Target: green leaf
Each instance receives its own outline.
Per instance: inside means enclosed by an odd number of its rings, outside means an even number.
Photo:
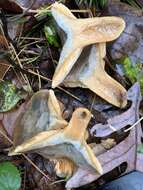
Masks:
[[[141,145],[138,145],[137,150],[137,152],[143,154],[143,144],[139,144]]]
[[[14,85],[14,84],[11,83],[7,81],[1,81],[0,84],[0,112],[5,112],[11,110],[22,98],[19,93],[17,89]]]
[[[21,179],[20,174],[18,170],[12,163],[8,162],[4,162],[0,164],[0,190],[19,190],[20,188],[21,183]]]
[[[49,44],[55,46],[55,47],[59,47],[60,45],[59,44],[57,35],[54,25],[50,24],[49,25],[45,25],[44,28],[44,32],[47,40]]]

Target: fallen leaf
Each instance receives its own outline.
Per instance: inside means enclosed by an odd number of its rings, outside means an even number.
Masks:
[[[30,0],[1,0],[0,2],[0,6],[2,9],[16,13],[21,13],[25,10],[28,9],[26,10],[31,9],[31,10],[33,9],[37,9],[43,6],[49,5],[55,1],[51,0],[34,0],[36,1]]]
[[[12,137],[15,125],[14,124],[16,121],[18,117],[22,112],[24,113],[26,105],[26,102],[25,102],[22,104],[17,108],[13,109],[10,111],[4,113],[0,113],[0,122],[1,122],[3,127],[6,131],[8,135],[8,136]]]
[[[113,59],[119,59],[124,56],[127,55],[131,60],[134,64],[139,61],[142,63],[143,61],[143,53],[142,55],[143,49],[143,45],[142,47],[143,41],[143,23],[142,8],[141,10],[128,5],[119,1],[109,0],[107,5],[108,11],[107,11],[109,15],[114,15],[122,17],[125,21],[126,23],[126,27],[124,31],[120,37],[115,41],[111,47],[110,52]]]

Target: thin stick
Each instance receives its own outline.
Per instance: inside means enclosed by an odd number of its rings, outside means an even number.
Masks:
[[[138,121],[137,119],[137,123],[136,121],[132,126],[127,129],[124,130],[124,132],[128,132],[129,131],[133,128],[139,123],[141,123],[139,122],[143,120],[143,117],[141,117]]]
[[[75,96],[66,90],[61,87],[56,87],[61,90],[75,99],[81,102],[81,99]],[[51,83],[52,80],[39,74],[40,78],[44,79],[42,80],[50,81]],[[27,71],[32,74],[38,76],[38,74],[30,69],[27,70]]]

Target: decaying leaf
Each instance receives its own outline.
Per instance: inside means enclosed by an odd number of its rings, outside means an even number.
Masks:
[[[15,108],[7,112],[1,113],[0,114],[0,122],[2,126],[6,131],[6,132],[8,135],[8,136],[12,137],[12,136],[14,129],[14,124],[16,121],[18,117],[21,113],[24,113],[26,105],[26,102],[25,102],[22,104],[17,108]]]
[[[124,88],[118,83],[108,76],[104,70],[104,63],[103,59],[106,53],[105,48],[105,42],[111,41],[115,39],[120,35],[124,28],[125,24],[123,20],[119,18],[115,17],[102,17],[98,18],[78,19],[72,14],[68,8],[61,4],[55,3],[52,7],[52,14],[60,28],[67,34],[67,39],[62,50],[59,62],[53,77],[52,86],[55,87],[62,83],[68,74],[72,72],[71,76],[67,79],[65,83],[68,82],[70,87],[76,87],[78,86],[91,89],[94,92],[111,103],[119,107],[124,107],[126,104],[126,92]],[[84,58],[76,68],[72,70],[72,68],[76,62],[85,46],[95,43],[102,43],[97,45],[95,50],[95,45],[91,50],[91,55],[88,51],[89,56],[83,65],[82,61],[84,60]],[[110,92],[112,88],[113,93]],[[61,20],[63,21],[61,24]]]
[[[37,9],[42,6],[51,5],[49,4],[53,3],[53,0],[33,0],[35,1],[31,0],[1,0],[0,2],[0,6],[2,9],[16,13],[21,13],[27,9],[27,10],[30,9]]]
[[[108,0],[108,7],[107,5],[108,10],[109,11],[107,11],[109,15],[114,15],[122,17],[125,21],[126,23],[126,27],[124,31],[120,37],[114,42],[110,49],[111,55],[113,59],[119,59],[126,55],[129,57],[134,64],[139,61],[142,62],[143,62],[143,53],[142,55],[143,49],[143,11],[128,5],[119,1],[110,0],[109,2]]]
[[[17,88],[16,87],[16,86],[11,83],[7,81],[1,81],[0,84],[0,104],[1,104],[0,108],[0,112],[6,112],[10,110],[14,107],[16,106],[16,105],[22,98],[19,93]]]
[[[51,157],[55,158],[61,158],[66,157],[70,159],[78,166],[86,167],[94,171],[95,169],[100,173],[102,173],[102,168],[100,164],[94,155],[91,148],[86,142],[86,129],[89,121],[91,117],[91,113],[87,109],[83,108],[79,108],[75,110],[69,123],[62,119],[59,104],[52,90],[48,91],[44,90],[35,94],[32,98],[28,105],[27,110],[24,114],[19,117],[16,123],[16,128],[14,134],[14,146],[13,150],[8,155],[13,155],[28,151],[32,151],[37,152],[47,158]],[[18,137],[21,135],[21,138]]]
[[[117,145],[111,148],[110,150],[102,152],[98,154],[98,158],[102,164],[103,168],[104,174],[110,171],[118,166],[122,163],[127,163],[127,169],[125,172],[127,173],[131,171],[136,170],[143,171],[143,168],[141,163],[143,160],[143,155],[137,152],[136,146],[138,146],[141,144],[141,140],[142,132],[140,123],[138,123],[136,127],[132,129],[128,137]],[[114,126],[117,131],[117,134],[119,129],[124,129],[128,124],[133,125],[139,118],[139,112],[138,114],[140,100],[141,100],[139,84],[135,84],[128,92],[128,99],[132,101],[132,105],[131,108],[124,113],[118,116],[114,117],[110,119],[111,124],[116,123]],[[66,185],[67,188],[76,188],[89,183],[93,181],[98,179],[100,176],[97,174],[91,174],[89,171],[79,168],[72,178],[69,179]],[[105,137],[113,134],[116,131],[111,130],[111,129],[108,124],[109,129],[107,133],[107,125],[98,124],[96,127],[97,136],[100,137]],[[96,147],[92,149],[96,152]],[[97,127],[100,126],[100,129]],[[94,126],[94,130],[95,132],[95,128]],[[124,130],[123,133],[125,133]]]

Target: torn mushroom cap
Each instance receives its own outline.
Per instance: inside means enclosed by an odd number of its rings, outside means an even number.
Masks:
[[[81,54],[80,58],[77,62],[77,64],[73,67],[71,71],[65,79],[63,83],[65,86],[70,87],[76,87],[78,86],[84,88],[88,88],[101,97],[112,104],[118,107],[122,107],[126,106],[127,102],[127,93],[123,86],[122,86],[116,81],[107,74],[105,70],[105,63],[104,58],[106,54],[106,48],[105,43],[98,43],[100,44],[93,45],[84,49],[83,53]]]
[[[60,28],[67,34],[67,38],[60,56],[59,62],[53,77],[52,86],[54,88],[63,82],[63,81],[70,71],[80,55],[84,47],[91,44],[105,42],[111,41],[117,38],[125,28],[125,23],[123,19],[118,17],[101,17],[82,19],[77,19],[71,12],[67,7],[62,4],[56,3],[55,2],[52,6],[52,14]]]
[[[85,138],[85,134],[88,123],[91,118],[91,114],[87,109],[83,108],[79,108],[75,110],[69,123],[68,126],[63,129],[52,130],[39,133],[32,138],[24,142],[20,145],[15,148],[11,154],[12,155],[19,153],[22,153],[27,151],[34,150],[50,146],[51,147],[55,145],[64,144],[64,143],[71,144],[83,157],[90,166],[95,169],[101,174],[102,174],[102,168],[99,161],[98,161],[89,145],[87,144]]]

